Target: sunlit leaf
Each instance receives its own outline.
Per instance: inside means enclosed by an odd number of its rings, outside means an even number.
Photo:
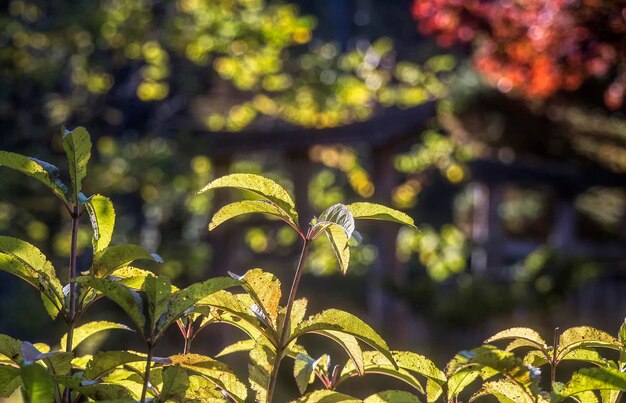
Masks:
[[[100,195],[91,196],[85,205],[88,213],[93,230],[93,236],[92,243],[94,251],[94,254],[99,252],[108,247],[111,241],[115,223],[115,211],[112,202],[107,197]]]
[[[177,291],[172,295],[167,312],[158,325],[158,331],[162,332],[172,323],[180,317],[197,302],[218,291],[231,287],[236,286],[239,282],[227,277],[220,277],[207,280],[203,282],[193,284],[187,288]]]
[[[247,390],[244,384],[240,382],[232,371],[224,364],[208,357],[195,354],[182,354],[169,357],[172,365],[179,365],[179,366],[195,372],[207,378],[220,388],[232,398],[239,402],[245,401],[247,394]]]
[[[182,367],[176,366],[173,366],[163,369],[163,384],[161,388],[160,394],[157,402],[176,401],[183,401],[188,387],[189,387],[189,377],[186,371]]]
[[[97,352],[87,364],[85,372],[85,378],[92,380],[96,380],[120,365],[132,362],[145,362],[147,358],[145,354],[128,351],[108,351],[104,352]]]
[[[559,337],[559,343],[557,351],[557,359],[560,359],[574,349],[578,348],[601,347],[619,350],[622,345],[617,339],[605,332],[591,327],[576,327],[565,330]]]
[[[491,395],[497,398],[500,403],[534,403],[535,399],[531,396],[529,396],[525,390],[515,383],[508,380],[498,380],[500,381],[486,382],[478,392],[474,394],[470,400],[470,402],[475,400],[483,396]]]
[[[74,329],[71,350],[73,350],[87,338],[97,333],[114,329],[127,330],[132,330],[125,325],[107,321],[94,321],[80,326]],[[64,334],[60,341],[60,346],[65,347],[67,343],[67,334]]]
[[[69,170],[72,182],[73,195],[77,200],[82,188],[82,180],[86,177],[87,171],[87,164],[91,155],[91,142],[89,133],[82,127],[78,127],[71,131],[64,130],[63,135],[63,145],[69,165]]]
[[[330,330],[320,330],[315,333],[325,336],[336,342],[338,344],[345,350],[348,355],[358,374],[364,374],[364,363],[363,352],[355,336],[343,332]]]
[[[248,366],[248,377],[251,388],[255,391],[256,401],[263,402],[267,400],[268,387],[272,370],[276,356],[276,351],[265,339],[259,339],[254,347],[249,353],[250,363]]]
[[[358,202],[348,205],[347,207],[350,211],[355,219],[367,219],[389,221],[407,225],[415,228],[414,220],[406,214],[400,211],[378,204],[366,202]]]
[[[253,349],[256,345],[256,341],[252,339],[248,339],[233,343],[221,350],[215,357],[220,357],[234,353],[241,352],[247,352]]]
[[[329,225],[324,231],[329,241],[337,259],[341,271],[344,275],[348,272],[350,257],[350,250],[348,246],[348,239],[344,230],[340,227],[336,225]]]
[[[103,401],[120,400],[128,401],[128,399],[132,399],[132,395],[124,386],[106,382],[102,383],[84,383],[78,378],[70,376],[62,376],[60,377],[55,377],[55,381],[62,385],[64,385],[94,401],[103,402]]]
[[[26,402],[38,403],[36,402],[50,402],[54,401],[54,383],[51,376],[43,366],[36,364],[30,364],[22,367],[21,369],[22,389]]]
[[[294,402],[301,403],[321,403],[319,402],[328,403],[363,403],[363,401],[359,399],[335,391],[327,390],[317,390],[299,398],[299,399]]]
[[[547,345],[546,343],[537,332],[529,328],[518,327],[504,330],[487,339],[484,343],[491,343],[495,341],[510,339],[519,340],[525,341],[527,346],[533,347],[541,349],[547,349]]]
[[[171,283],[168,277],[162,276],[155,277],[155,276],[150,275],[145,277],[142,289],[144,291],[149,307],[150,324],[151,332],[154,333],[158,322],[168,309],[168,305],[170,301],[171,289]]]
[[[222,188],[237,188],[249,191],[258,194],[274,204],[285,212],[294,222],[298,222],[297,214],[295,210],[295,205],[291,197],[282,186],[271,180],[261,176],[252,174],[233,174],[221,177],[207,184],[199,193],[205,192],[211,189]]]
[[[382,353],[388,359],[391,364],[395,366],[393,358],[385,341],[367,324],[355,316],[349,313],[335,309],[329,309],[311,317],[302,323],[295,332],[295,338],[307,333],[315,333],[318,331],[337,331],[349,334],[366,343]]]
[[[0,334],[0,355],[6,356],[10,360],[15,363],[19,363],[22,359],[21,347],[22,341],[15,339],[3,334]]]
[[[141,298],[137,292],[117,282],[106,279],[102,279],[88,276],[76,277],[77,282],[95,289],[117,304],[128,316],[136,325],[138,330],[143,331],[145,323],[145,318],[143,314],[143,304]]]
[[[67,188],[58,178],[59,172],[58,168],[50,164],[33,158],[29,158],[19,154],[0,150],[0,166],[4,166],[21,172],[39,181],[49,187],[58,198],[67,202],[66,196]]]
[[[127,244],[125,245],[119,245],[109,246],[94,255],[93,262],[90,271],[94,276],[101,278],[105,277],[115,270],[122,268],[137,260],[151,260],[156,261],[154,256],[141,247],[136,245]]]
[[[0,397],[9,397],[22,383],[20,375],[21,372],[19,368],[7,365],[0,365]]]
[[[410,403],[420,403],[420,399],[416,396],[410,393],[405,391],[395,390],[387,390],[369,396],[363,400],[363,403],[393,403],[397,402]]]
[[[346,239],[350,239],[355,229],[354,219],[352,214],[345,205],[339,203],[329,207],[325,211],[320,214],[313,227],[318,233],[332,225],[336,225],[343,229],[346,235]]]
[[[300,394],[304,394],[308,385],[314,381],[315,374],[314,372],[319,360],[314,359],[307,355],[302,354],[298,354],[294,361],[294,368],[293,372]]]
[[[555,400],[560,401],[566,398],[586,391],[597,390],[615,390],[626,391],[626,373],[621,372],[616,369],[610,368],[605,368],[596,367],[592,368],[584,368],[574,373],[570,381],[564,386],[562,390],[557,390],[555,394]]]
[[[246,200],[229,204],[223,207],[214,214],[209,225],[209,229],[210,231],[226,221],[239,216],[254,213],[264,213],[279,218],[293,226],[297,227],[297,222],[294,222],[292,217],[288,215],[276,205],[264,200]]]
[[[272,273],[266,272],[260,269],[253,269],[247,271],[243,276],[239,276],[229,273],[240,282],[242,286],[250,295],[258,305],[258,307],[267,318],[272,326],[276,331],[277,327],[278,311],[281,295],[280,281]]]

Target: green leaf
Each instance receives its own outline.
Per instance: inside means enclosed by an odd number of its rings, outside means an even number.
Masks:
[[[350,211],[355,219],[365,219],[389,221],[407,225],[416,228],[414,224],[414,220],[406,214],[400,211],[387,207],[383,205],[366,202],[358,202],[348,205],[347,207]]]
[[[245,385],[239,381],[233,372],[224,364],[205,356],[194,354],[183,354],[170,356],[171,365],[179,365],[179,366],[195,372],[205,377],[210,380],[232,398],[238,402],[244,402],[247,396],[247,391]]]
[[[25,401],[34,403],[43,402],[54,402],[54,384],[51,376],[45,368],[38,364],[30,364],[22,367],[21,370],[22,388]]]
[[[78,127],[71,131],[64,130],[63,137],[63,144],[69,164],[69,169],[73,187],[73,194],[77,201],[82,188],[82,181],[85,177],[87,172],[87,164],[91,155],[91,145],[90,136],[84,127]]]
[[[125,245],[119,245],[109,246],[95,254],[90,271],[95,277],[104,278],[112,272],[126,266],[135,261],[141,259],[158,261],[154,256],[141,247],[136,245],[127,244]]]
[[[329,241],[337,259],[341,271],[344,275],[348,272],[350,257],[350,251],[348,244],[349,239],[346,235],[345,231],[340,227],[336,225],[329,225],[324,231]]]
[[[574,373],[570,381],[564,387],[562,391],[557,391],[556,396],[556,401],[560,401],[566,398],[586,391],[597,390],[615,390],[626,391],[626,374],[612,368],[605,368],[596,367],[592,368],[584,368]]]
[[[63,295],[62,285],[56,275],[55,269],[40,250],[31,244],[16,238],[4,236],[0,236],[0,270],[6,271],[21,278],[36,288],[41,291],[41,295],[50,316],[54,319],[62,307]]]
[[[328,337],[337,343],[345,350],[355,367],[358,374],[362,375],[364,372],[364,363],[363,352],[356,338],[352,335],[337,331],[328,330],[326,331],[317,331],[317,334]]]
[[[149,306],[150,325],[151,333],[154,333],[161,318],[167,311],[171,293],[171,283],[168,277],[162,276],[157,277],[150,275],[145,277],[142,289],[145,293]]]
[[[116,303],[128,316],[135,324],[138,330],[143,334],[145,323],[145,318],[143,314],[143,304],[141,298],[137,292],[132,290],[126,286],[117,282],[108,279],[104,279],[87,276],[76,277],[77,282],[86,286],[92,287]]]
[[[219,353],[215,355],[216,358],[220,357],[234,353],[241,352],[247,352],[251,350],[255,347],[256,343],[255,339],[248,339],[246,340],[238,341],[228,346],[223,349]]]
[[[55,378],[56,382],[62,385],[64,385],[94,401],[104,402],[105,401],[117,401],[121,400],[128,402],[132,397],[131,393],[123,386],[111,383],[100,383],[92,384],[83,382],[78,378],[70,376],[60,376]]]
[[[359,399],[337,392],[329,390],[317,390],[299,398],[299,399],[294,402],[301,403],[363,403],[363,401]]]
[[[295,335],[292,339],[307,333],[316,333],[320,331],[337,331],[349,334],[366,343],[380,352],[389,359],[390,363],[395,366],[393,358],[385,341],[367,324],[352,314],[336,309],[329,309],[311,317],[300,325],[296,331]]]
[[[557,352],[557,358],[559,361],[563,357],[568,354],[574,349],[578,348],[599,347],[609,348],[619,350],[622,346],[619,340],[618,340],[607,333],[591,327],[576,327],[565,330],[560,336]]]
[[[85,378],[91,380],[96,380],[117,367],[121,365],[133,362],[145,362],[147,358],[145,354],[128,351],[108,351],[104,352],[97,352],[87,364],[85,371]]]
[[[314,372],[321,357],[316,360],[309,356],[304,354],[297,354],[297,355],[294,361],[294,368],[293,372],[300,394],[304,394],[308,385],[314,381],[315,377],[315,372]]]
[[[270,375],[276,358],[276,351],[272,345],[264,339],[258,339],[256,345],[250,352],[249,357],[250,359],[248,367],[248,379],[251,387],[255,392],[257,402],[265,402],[267,399],[267,391],[270,379]]]
[[[214,214],[209,225],[209,231],[211,231],[226,221],[239,216],[254,213],[264,213],[278,218],[297,228],[298,226],[297,222],[294,222],[292,217],[291,217],[278,207],[276,205],[264,200],[247,200],[229,204],[223,207]]]
[[[302,321],[306,313],[308,302],[307,298],[299,298],[293,302],[290,321],[289,320],[290,330],[287,336],[291,336]],[[280,311],[279,317],[281,318],[281,323],[284,319],[286,309],[284,306]]]
[[[591,349],[579,348],[576,349],[571,351],[563,357],[562,356],[561,360],[570,360],[583,361],[595,364],[601,366],[608,366],[608,360],[600,356],[600,354],[596,351]]]
[[[211,189],[222,188],[238,188],[252,192],[266,199],[284,211],[294,222],[298,223],[298,217],[295,209],[295,205],[291,197],[284,188],[275,182],[262,176],[251,174],[232,174],[215,179],[197,193],[202,193]]]
[[[346,239],[350,239],[355,229],[354,219],[352,214],[345,205],[339,203],[329,207],[323,212],[320,215],[313,226],[313,230],[317,233],[321,232],[331,225],[336,225],[343,229],[346,235]]]
[[[369,396],[363,400],[363,403],[395,403],[399,402],[406,403],[421,403],[418,397],[410,393],[405,391],[395,390],[387,390]]]
[[[3,334],[0,334],[0,355],[5,356],[13,362],[19,364],[22,359],[21,347],[22,341],[15,339]]]
[[[95,254],[108,247],[111,241],[115,223],[115,211],[111,200],[104,196],[100,195],[91,196],[85,205],[88,213],[93,230],[93,234],[92,243]]]
[[[363,354],[364,365],[362,374],[377,374],[389,376],[402,381],[422,393],[425,392],[423,387],[413,374],[403,368],[397,368],[390,364],[389,359],[377,351],[365,351]],[[340,374],[337,384],[340,384],[353,377],[360,376],[353,360],[349,360],[344,366]]]
[[[454,401],[463,391],[481,375],[481,370],[476,368],[470,368],[472,367],[458,370],[453,373],[448,375],[447,390],[448,388],[448,401]]]
[[[21,372],[19,368],[7,365],[0,365],[0,397],[8,398],[22,383],[20,375]]]
[[[519,340],[526,342],[526,344],[520,344],[515,346],[517,347],[528,346],[546,350],[548,345],[546,343],[537,332],[529,328],[517,327],[504,330],[487,339],[484,343],[491,343],[495,341],[506,340],[508,339]]]
[[[477,393],[473,395],[469,402],[471,402],[483,396],[491,395],[497,398],[500,403],[534,403],[535,401],[518,385],[508,380],[498,380],[500,381],[487,382],[483,386]]]
[[[426,393],[428,402],[433,402],[437,400],[443,392],[443,387],[447,381],[445,374],[428,358],[412,352],[400,351],[392,351],[393,356],[396,363],[399,367],[408,371],[425,377],[429,381]]]
[[[27,175],[39,181],[49,187],[58,198],[65,202],[67,201],[66,197],[67,187],[58,179],[59,172],[58,168],[50,164],[33,158],[29,158],[19,154],[5,151],[0,151],[0,166],[4,166],[18,171]]]
[[[237,285],[237,281],[227,277],[220,277],[210,279],[200,283],[196,283],[184,289],[178,291],[173,294],[168,307],[167,313],[159,323],[157,328],[160,335],[168,326],[184,314],[190,308],[199,301],[216,292]]]
[[[163,386],[162,384],[160,395],[156,402],[177,401],[183,401],[187,390],[189,386],[189,377],[186,371],[182,367],[176,366],[171,366],[163,370]]]
[[[81,343],[89,337],[99,332],[117,329],[126,330],[132,330],[125,325],[107,321],[95,321],[80,326],[75,329],[74,330],[72,342],[72,351]],[[67,342],[67,334],[64,334],[60,341],[60,345],[64,348]]]
[[[189,375],[189,387],[186,392],[184,401],[208,403],[224,403],[224,397],[221,391],[215,387],[213,383],[204,377],[197,375]]]
[[[250,269],[242,277],[229,272],[229,274],[240,282],[242,287],[247,291],[254,300],[265,317],[274,330],[277,330],[277,324],[278,312],[281,295],[281,288],[280,281],[271,273],[265,272],[260,269]]]

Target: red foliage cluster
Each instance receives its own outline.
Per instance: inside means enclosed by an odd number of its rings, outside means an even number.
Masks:
[[[626,0],[414,0],[413,15],[418,21],[420,31],[426,34],[435,35],[439,44],[448,47],[458,42],[472,43],[474,47],[473,60],[477,69],[502,92],[516,91],[528,98],[546,98],[561,89],[575,90],[589,77],[614,77],[614,81],[605,90],[605,104],[611,109],[619,109],[623,104],[626,81]]]

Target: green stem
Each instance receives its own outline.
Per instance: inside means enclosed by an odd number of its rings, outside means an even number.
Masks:
[[[140,402],[145,403],[146,394],[149,382],[149,378],[150,374],[152,357],[153,350],[153,346],[151,342],[148,345],[148,350],[146,362],[146,369],[144,375],[144,381],[141,396]]]
[[[556,368],[558,364],[557,361],[558,339],[559,328],[557,326],[554,331],[553,350],[552,359],[550,363],[551,369],[551,388],[552,386],[556,380]]]
[[[267,403],[271,403],[277,379],[279,367],[282,360],[284,351],[286,347],[285,342],[289,336],[290,320],[293,304],[295,300],[302,274],[310,240],[308,236],[304,238],[304,242],[294,277],[288,299],[280,338],[278,342],[277,350],[270,376],[267,393]]]
[[[73,340],[73,336],[76,318],[75,293],[76,262],[77,260],[77,241],[79,222],[79,207],[78,202],[76,202],[71,215],[72,219],[72,233],[71,238],[70,261],[68,276],[69,290],[69,311],[67,316],[68,326],[66,350],[68,352],[72,352]],[[71,403],[71,393],[69,387],[66,387],[64,394],[64,399],[67,403]]]

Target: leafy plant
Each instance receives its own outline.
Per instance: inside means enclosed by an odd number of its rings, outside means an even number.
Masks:
[[[418,394],[431,403],[443,399],[454,402],[477,378],[486,381],[470,400],[491,394],[502,402],[560,401],[570,398],[580,401],[618,402],[626,386],[626,324],[622,326],[617,338],[587,326],[565,330],[550,347],[533,329],[510,328],[487,339],[486,343],[509,341],[503,351],[489,344],[456,355],[443,373],[429,358],[412,352],[390,350],[386,342],[366,323],[350,313],[335,309],[307,315],[308,300],[297,295],[310,244],[321,235],[328,239],[344,275],[349,268],[350,246],[361,241],[355,225],[360,220],[384,220],[415,228],[413,220],[404,213],[371,202],[330,206],[301,229],[296,206],[286,190],[267,178],[249,174],[233,174],[211,181],[200,193],[222,188],[238,188],[252,194],[256,198],[228,204],[215,213],[209,225],[210,230],[235,217],[256,212],[284,221],[301,239],[302,247],[288,296],[282,296],[280,280],[272,273],[254,267],[241,275],[213,278],[179,289],[165,276],[132,266],[138,260],[162,261],[159,256],[135,245],[111,245],[116,215],[111,200],[101,195],[85,196],[82,186],[91,152],[91,140],[85,128],[63,132],[63,142],[68,160],[70,183],[64,184],[57,168],[48,163],[0,150],[0,164],[31,176],[46,185],[66,209],[73,228],[67,275],[62,282],[51,262],[33,245],[15,238],[0,235],[0,269],[16,276],[36,288],[51,319],[62,317],[68,329],[55,346],[24,341],[0,334],[0,396],[9,396],[19,387],[26,402],[127,401],[243,402],[253,398],[261,402],[273,402],[279,369],[286,358],[292,361],[294,381],[302,395],[296,402],[419,402]],[[125,350],[76,355],[77,347],[93,334],[113,330],[134,331],[146,345],[146,353]],[[214,358],[191,352],[193,341],[208,325],[224,322],[241,330],[248,337],[226,347]],[[410,390],[384,390],[360,400],[338,391],[347,380],[370,374],[384,375],[400,380]],[[116,303],[126,315],[134,328],[110,321],[81,322],[82,316],[94,303],[104,297]],[[92,229],[93,258],[88,270],[77,272],[77,232],[80,219],[88,216]],[[302,343],[312,334],[322,336],[341,347],[346,353],[345,363],[335,364],[328,353],[313,358]],[[161,337],[175,323],[183,336],[182,353],[164,357],[154,355]],[[249,355],[248,385],[217,358],[243,351]],[[594,365],[575,372],[567,383],[557,382],[556,371],[561,361],[574,360]],[[550,390],[541,390],[540,369],[543,365],[551,368]],[[616,350],[617,360],[602,358],[600,350]],[[324,387],[320,390],[308,390],[317,378]],[[522,358],[513,354],[520,349],[528,350]]]

